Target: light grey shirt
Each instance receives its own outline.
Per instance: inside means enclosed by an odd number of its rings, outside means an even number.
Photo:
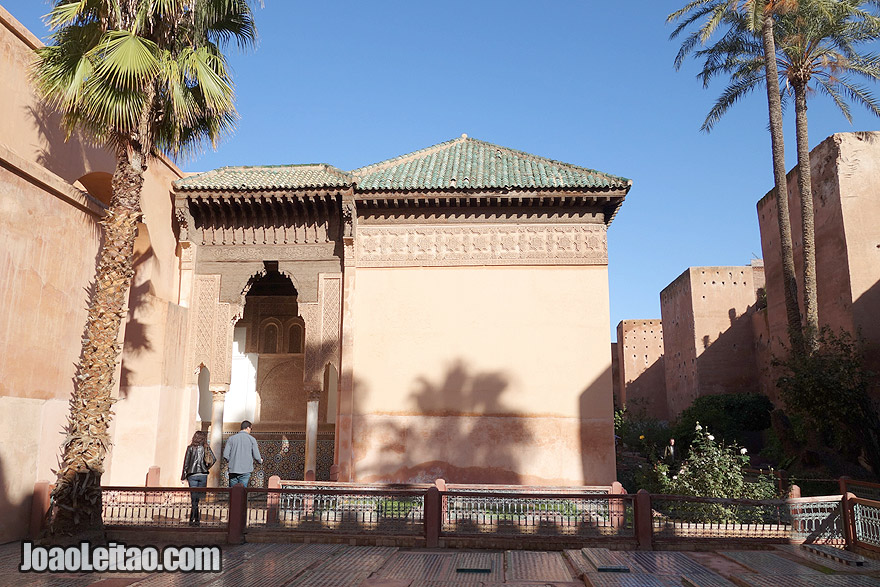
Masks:
[[[223,456],[228,462],[228,469],[231,474],[239,474],[252,472],[254,467],[253,462],[255,459],[258,463],[262,463],[262,459],[258,447],[257,441],[246,431],[242,430],[234,435],[227,441],[223,451]]]

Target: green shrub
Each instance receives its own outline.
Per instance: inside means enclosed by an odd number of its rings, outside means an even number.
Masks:
[[[875,406],[868,393],[874,374],[865,368],[863,359],[864,343],[843,330],[838,335],[825,327],[819,335],[820,349],[812,354],[791,352],[786,359],[773,361],[775,365],[783,368],[784,373],[777,382],[782,398],[793,421],[801,418],[805,426],[805,440],[815,439],[822,444],[844,454],[850,462],[855,462],[860,456],[871,464],[875,470],[880,470],[880,427]]]
[[[770,414],[774,407],[771,401],[765,395],[754,393],[731,393],[699,397],[681,413],[676,424],[673,428],[673,433],[678,443],[684,447],[689,446],[695,438],[695,427],[698,422],[702,422],[705,427],[711,428],[718,437],[726,442],[741,444],[746,443],[746,434],[767,429],[770,425]]]
[[[678,470],[663,462],[657,463],[654,468],[659,491],[665,494],[734,499],[773,499],[778,497],[775,480],[771,475],[761,475],[756,483],[745,480],[743,469],[750,464],[746,449],[733,444],[726,444],[719,440],[697,421],[694,427],[694,438],[688,455]],[[678,504],[676,515],[688,514],[688,519],[717,522],[728,521],[751,521],[762,514],[759,510],[718,504]]]

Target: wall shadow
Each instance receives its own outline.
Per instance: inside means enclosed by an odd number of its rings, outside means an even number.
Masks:
[[[7,477],[2,459],[0,459],[0,516],[3,520],[3,526],[0,530],[0,544],[23,538],[28,535],[31,509],[32,493],[18,501],[10,500],[7,488]]]
[[[137,236],[132,263],[134,274],[129,293],[128,311],[125,327],[123,349],[120,359],[121,363],[119,387],[119,395],[121,399],[127,398],[132,380],[132,370],[127,367],[126,362],[123,358],[127,356],[133,358],[141,356],[154,350],[147,324],[136,318],[139,308],[149,308],[149,299],[152,295],[151,276],[142,274],[147,270],[147,263],[153,256],[153,250],[146,225],[139,223]]]
[[[623,394],[626,399],[625,403],[627,412],[641,418],[653,418],[663,421],[668,419],[666,382],[665,377],[665,360],[662,355],[629,383],[625,383],[626,387]]]
[[[438,381],[422,376],[413,380],[412,389],[399,410],[381,417],[382,424],[370,432],[370,443],[374,445],[362,448],[379,456],[371,456],[372,470],[358,468],[358,476],[393,482],[431,482],[438,477],[452,483],[520,484],[522,467],[520,450],[533,444],[534,438],[523,419],[526,415],[506,405],[503,397],[510,381],[504,373],[492,371],[481,372],[472,370],[463,359],[455,359]]]
[[[852,305],[852,311],[853,321],[861,336],[865,345],[864,351],[865,367],[875,374],[880,374],[880,324],[876,318],[880,312],[880,281],[878,281],[855,300]],[[875,376],[870,387],[870,393],[875,402],[880,402],[880,377]]]
[[[79,133],[75,133],[68,138],[61,126],[61,116],[42,101],[25,107],[25,116],[32,120],[42,141],[43,145],[36,151],[36,162],[72,184],[87,171],[107,171],[112,173],[114,166],[113,158],[104,150],[93,146]]]
[[[586,485],[609,485],[616,477],[616,466],[613,417],[613,404],[609,413],[608,408],[613,398],[605,396],[611,395],[611,386],[604,383],[613,375],[610,363],[608,368],[587,387],[583,390],[578,398],[578,409],[580,420],[580,452],[582,476]],[[603,478],[609,473],[594,469],[595,464],[604,462],[609,469],[612,479]]]

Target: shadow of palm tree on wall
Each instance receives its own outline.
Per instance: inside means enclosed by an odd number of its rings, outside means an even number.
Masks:
[[[423,376],[414,381],[413,388],[400,412],[389,419],[384,430],[379,431],[383,440],[377,466],[382,472],[395,471],[389,481],[404,482],[431,482],[438,477],[452,483],[484,483],[517,484],[521,482],[521,449],[533,443],[532,434],[522,422],[525,414],[515,411],[505,404],[503,396],[510,383],[504,372],[475,372],[462,359],[453,361],[439,382]]]
[[[35,105],[25,107],[25,116],[33,121],[42,142],[34,154],[37,163],[71,183],[75,181],[86,172],[100,169],[111,173],[114,169],[114,161],[109,151],[93,146],[90,141],[79,133],[75,133],[68,138],[61,126],[61,116],[41,101]]]

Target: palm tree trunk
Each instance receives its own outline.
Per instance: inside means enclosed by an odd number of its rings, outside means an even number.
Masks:
[[[112,181],[113,197],[107,214],[101,221],[104,238],[97,270],[95,287],[90,301],[80,360],[75,380],[75,388],[71,397],[66,438],[62,446],[62,462],[52,496],[55,505],[50,524],[50,532],[54,535],[75,535],[86,536],[103,533],[102,517],[101,478],[104,471],[103,461],[111,443],[108,430],[112,416],[114,378],[121,347],[117,342],[121,323],[127,312],[127,295],[133,273],[132,258],[140,211],[140,193],[144,182],[142,159],[140,155],[131,156],[131,149],[120,148],[117,154],[116,167]]]
[[[780,236],[785,303],[789,334],[789,341],[793,350],[801,350],[803,346],[802,328],[798,302],[788,200],[788,194],[784,152],[784,141],[781,104],[773,27],[773,16],[768,0],[765,4],[762,31],[762,36],[765,59],[766,82],[775,185],[774,189],[777,208],[777,217]]]
[[[811,174],[808,132],[806,84],[795,83],[794,86],[799,187],[801,201],[803,253],[803,288],[805,323],[804,331],[805,349],[810,355],[818,349],[819,317],[818,319],[814,216],[814,208],[811,187]]]

